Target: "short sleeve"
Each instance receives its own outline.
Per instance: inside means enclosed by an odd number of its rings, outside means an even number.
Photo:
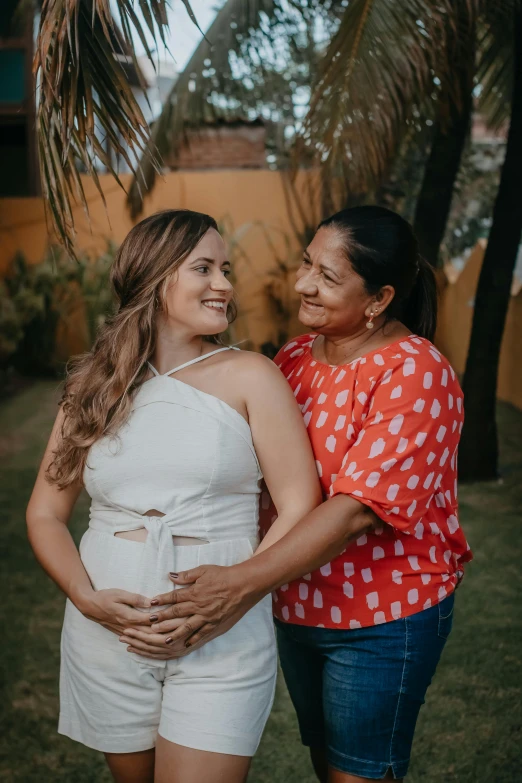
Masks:
[[[411,533],[422,519],[448,471],[456,472],[455,462],[463,416],[461,392],[452,370],[439,359],[433,365],[425,361],[412,372],[410,358],[383,372],[369,393],[360,392],[358,397],[367,404],[358,410],[354,407],[354,428],[357,433],[357,422],[362,423],[357,439],[345,456],[342,467],[330,489],[330,495],[344,494],[352,496],[372,509],[383,521],[404,532]]]

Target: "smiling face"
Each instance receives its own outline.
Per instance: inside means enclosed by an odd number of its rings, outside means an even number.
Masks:
[[[357,274],[346,256],[345,241],[338,229],[327,227],[323,227],[318,230],[309,246],[304,252],[302,264],[298,271],[295,289],[301,296],[301,306],[299,312],[299,320],[310,330],[328,336],[346,336],[360,332],[372,312],[383,312],[386,305],[393,297],[393,288],[386,286],[376,295],[371,295],[367,292],[363,278]]]
[[[219,233],[211,227],[197,245],[167,282],[164,295],[165,311],[169,324],[183,330],[189,337],[217,335],[228,328],[227,309],[233,296],[233,288],[227,277],[231,274],[230,263],[227,258],[224,242]]]

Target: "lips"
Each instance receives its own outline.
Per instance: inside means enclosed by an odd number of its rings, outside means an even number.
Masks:
[[[301,300],[301,304],[307,307],[317,309],[323,307],[320,304],[308,301],[308,300],[302,298]]]

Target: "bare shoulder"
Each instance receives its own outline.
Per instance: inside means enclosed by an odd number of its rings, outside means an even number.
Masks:
[[[272,360],[261,354],[249,351],[233,351],[235,355],[229,366],[234,369],[228,374],[228,383],[233,385],[233,393],[239,395],[246,407],[250,425],[257,438],[265,436],[258,429],[266,430],[265,434],[271,431],[274,426],[282,432],[287,432],[288,427],[299,428],[303,426],[301,414],[289,384],[281,371]]]
[[[234,350],[220,355],[225,359],[221,365],[220,377],[228,393],[243,401],[248,406],[255,404],[264,404],[270,400],[280,403],[286,399],[295,403],[291,390],[283,374],[270,358],[252,351]]]
[[[240,350],[229,351],[227,358],[229,362],[229,366],[234,368],[234,372],[240,377],[246,381],[258,381],[275,379],[285,380],[281,372],[271,359],[257,352]]]

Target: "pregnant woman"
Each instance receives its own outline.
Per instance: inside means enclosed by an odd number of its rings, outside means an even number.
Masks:
[[[309,747],[318,779],[335,783],[404,778],[407,771],[416,720],[452,625],[454,592],[471,554],[458,521],[457,486],[457,452],[463,420],[462,394],[453,370],[432,343],[436,320],[436,292],[433,271],[419,257],[411,227],[393,211],[367,205],[340,212],[322,223],[304,255],[295,286],[301,296],[300,321],[313,332],[290,341],[275,358],[299,403],[312,445],[326,502],[312,512],[271,548],[249,561],[228,569],[201,567],[179,575],[177,584],[193,585],[158,598],[174,605],[160,612],[154,638],[132,630],[144,653],[155,654],[180,617],[189,616],[190,645],[219,630],[221,623],[273,590],[282,669],[297,713],[303,743]],[[171,633],[175,640],[188,634],[183,624]]]
[[[118,305],[117,313],[103,327],[91,352],[78,359],[67,380],[63,400],[28,508],[27,519],[31,544],[40,563],[68,597],[62,637],[60,732],[104,753],[117,783],[242,783],[271,709],[276,673],[276,652],[270,598],[238,611],[229,624],[233,629],[183,659],[147,658],[130,650],[122,631],[140,628],[153,637],[151,597],[169,586],[168,574],[205,564],[234,565],[250,558],[257,546],[260,481],[263,475],[280,515],[258,551],[270,546],[321,501],[312,453],[295,399],[279,370],[263,356],[225,348],[216,336],[225,331],[235,312],[225,247],[212,217],[179,209],[156,214],[134,227],[120,247],[111,274]],[[66,526],[83,485],[92,498],[89,526],[78,551]]]

